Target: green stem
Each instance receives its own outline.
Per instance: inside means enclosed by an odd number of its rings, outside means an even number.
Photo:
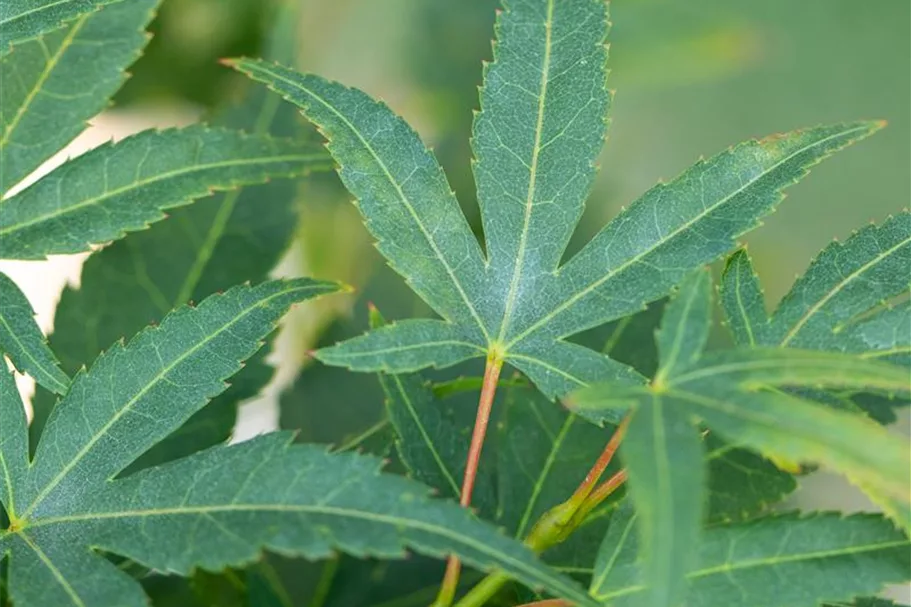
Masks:
[[[613,458],[625,434],[629,418],[625,418],[619,425],[606,446],[582,482],[569,499],[543,514],[537,521],[524,542],[531,550],[538,554],[564,541],[580,526],[591,512],[626,481],[626,472],[621,470],[599,486],[597,484]],[[454,607],[481,607],[501,589],[511,578],[502,572],[496,571],[487,576],[461,599]],[[564,601],[559,600],[534,603],[537,607],[551,606],[555,607],[570,606]]]
[[[460,504],[464,507],[470,506],[483,445],[486,434],[499,377],[503,362],[501,358],[493,356],[488,356],[483,379],[477,414],[467,459],[460,497]],[[462,564],[456,556],[450,556],[438,596],[431,607],[450,607],[454,600]]]

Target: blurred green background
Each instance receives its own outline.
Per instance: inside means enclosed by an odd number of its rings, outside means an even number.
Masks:
[[[906,0],[762,0],[613,0],[610,87],[616,90],[610,134],[602,159],[602,169],[576,242],[583,242],[609,218],[661,178],[671,178],[702,155],[710,155],[744,139],[820,123],[861,118],[886,118],[890,127],[823,164],[789,194],[789,198],[765,226],[747,238],[771,300],[776,300],[822,246],[871,220],[878,220],[908,205],[911,193],[911,3]],[[478,223],[469,164],[468,136],[481,76],[480,61],[489,58],[495,0],[302,0],[299,66],[356,86],[384,100],[414,125],[440,158],[474,225]],[[210,107],[231,94],[238,81],[215,61],[222,56],[256,55],[268,22],[269,3],[258,0],[166,0],[153,28],[155,37],[118,100],[122,104],[179,100]],[[329,183],[311,192],[322,201],[347,198]],[[368,261],[357,260],[363,277]],[[333,275],[333,267],[315,269]],[[352,260],[337,260],[347,269]]]

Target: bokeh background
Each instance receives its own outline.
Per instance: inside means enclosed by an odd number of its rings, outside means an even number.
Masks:
[[[612,0],[610,87],[616,90],[609,138],[601,159],[601,172],[570,252],[659,179],[673,177],[697,160],[745,139],[822,123],[871,118],[888,120],[888,128],[820,165],[799,185],[766,224],[746,238],[772,307],[822,246],[908,206],[911,199],[911,1],[900,0]],[[298,67],[356,86],[383,100],[409,121],[435,150],[476,231],[480,225],[470,169],[469,135],[483,60],[489,59],[496,0],[301,0]],[[332,441],[371,430],[381,414],[381,396],[373,378],[312,365],[298,375],[307,348],[360,332],[366,325],[365,301],[375,301],[389,318],[429,313],[377,256],[349,198],[333,175],[320,175],[301,184],[301,224],[297,244],[280,270],[343,280],[359,286],[359,294],[340,306],[303,309],[284,331],[276,360],[282,372],[263,398],[244,408],[236,439],[280,425],[300,429],[303,440]],[[165,0],[152,28],[155,36],[110,110],[95,120],[91,129],[56,160],[152,125],[184,123],[209,114],[246,84],[216,61],[223,56],[258,55],[269,24],[271,2],[263,0]],[[78,281],[80,256],[39,263],[8,263],[3,267],[28,293],[46,330],[51,328],[54,304],[64,280]],[[821,473],[804,479],[796,501],[804,507],[868,508],[861,495]],[[911,590],[896,589],[896,597],[911,601]],[[908,416],[895,429],[909,433]]]

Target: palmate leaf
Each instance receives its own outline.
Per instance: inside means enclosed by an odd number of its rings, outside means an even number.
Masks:
[[[104,5],[115,3],[122,0],[7,0],[0,7],[0,54],[5,54],[8,50],[9,45],[34,38],[59,27],[63,24],[78,17],[89,13]]]
[[[241,280],[264,281],[287,247],[297,220],[294,210],[296,183],[288,180],[274,180],[269,183],[214,195],[185,208],[175,209],[170,218],[92,254],[82,268],[79,288],[65,287],[56,311],[54,332],[49,341],[68,372],[75,373],[85,360],[93,360],[104,348],[167,314],[172,308],[204,298]],[[256,395],[273,376],[273,368],[265,362],[269,347],[261,349],[232,380],[230,388],[188,421],[186,425],[133,463],[132,469],[182,456],[227,440],[234,426],[238,402]],[[258,87],[250,87],[241,103],[217,117],[218,124],[262,135],[282,136],[297,133],[298,114]],[[295,17],[296,5],[278,14],[268,53],[279,59],[293,58]],[[34,415],[30,430],[34,445],[55,402],[48,394],[39,392],[34,400]],[[315,168],[303,160],[298,168],[300,172]]]
[[[11,53],[0,58],[0,102],[0,191],[4,193],[85,129],[87,121],[104,109],[110,98],[125,79],[124,69],[137,58],[150,36],[144,31],[160,0],[130,0],[112,4],[82,15],[65,27],[29,41],[17,44]]]
[[[63,394],[69,385],[69,377],[60,369],[58,360],[48,346],[44,337],[34,319],[34,312],[25,296],[14,282],[4,274],[0,272],[0,350],[8,355],[17,369],[32,376],[38,383],[54,393]]]
[[[685,604],[694,607],[813,607],[825,601],[826,605],[843,605],[830,601],[850,600],[859,595],[878,592],[887,584],[901,582],[908,578],[911,567],[911,542],[881,516],[864,514],[848,516],[815,513],[803,516],[778,515],[738,524],[712,527],[706,531],[696,557],[697,565],[687,574]],[[626,506],[614,517],[592,573],[591,593],[604,604],[619,607],[636,604],[644,589],[637,560],[639,545],[635,531],[636,513]]]
[[[182,307],[165,318],[159,327],[144,330],[126,346],[117,345],[99,358],[88,372],[81,373],[50,419],[31,468],[28,464],[24,414],[7,416],[17,399],[4,398],[2,457],[5,469],[3,504],[10,517],[10,527],[0,533],[0,553],[9,555],[9,584],[12,600],[25,607],[43,605],[147,604],[138,583],[100,556],[90,553],[88,546],[125,556],[150,568],[188,573],[196,566],[214,570],[252,560],[263,548],[320,558],[338,548],[359,555],[400,556],[406,546],[437,556],[453,552],[479,568],[501,568],[527,583],[584,605],[596,605],[580,588],[536,561],[531,553],[456,505],[426,500],[426,489],[403,479],[378,475],[379,460],[359,456],[330,454],[320,447],[290,445],[290,434],[271,435],[233,447],[220,447],[117,480],[110,479],[224,388],[223,379],[237,371],[242,360],[252,354],[291,303],[335,290],[335,285],[304,279],[235,288],[206,299],[196,308]]]
[[[696,564],[693,558],[702,521],[702,459],[691,423],[698,420],[731,442],[792,462],[823,463],[845,474],[872,495],[891,505],[898,519],[907,519],[903,512],[911,495],[911,474],[907,443],[862,417],[841,412],[780,392],[761,391],[763,387],[865,388],[887,392],[908,390],[906,374],[894,366],[874,363],[841,354],[783,349],[748,349],[702,354],[711,324],[711,281],[706,270],[689,275],[668,307],[657,340],[661,358],[657,374],[649,386],[626,386],[615,383],[589,387],[570,397],[571,408],[598,421],[604,408],[632,408],[630,430],[620,450],[629,473],[637,520],[642,592],[634,599],[636,605],[675,606],[684,598],[686,576]]]
[[[89,250],[89,246],[122,237],[125,232],[143,229],[164,217],[162,210],[183,205],[217,190],[229,190],[244,184],[261,183],[272,177],[297,176],[312,168],[326,167],[327,156],[308,145],[269,137],[195,125],[186,128],[143,132],[117,143],[102,146],[66,163],[25,190],[0,203],[0,258],[39,259],[51,254],[74,253]]]
[[[688,271],[722,255],[780,201],[782,189],[800,179],[811,165],[880,127],[878,123],[856,123],[816,128],[746,143],[696,165],[671,182],[652,189],[605,228],[580,253],[561,267],[559,262],[595,175],[593,164],[601,146],[609,97],[605,85],[607,15],[604,4],[597,0],[513,0],[498,18],[495,60],[486,70],[479,114],[475,118],[475,172],[485,232],[486,259],[469,228],[437,162],[411,128],[384,106],[361,92],[319,78],[255,60],[235,60],[233,65],[294,103],[327,136],[329,150],[339,164],[341,179],[354,196],[381,253],[443,320],[407,320],[315,353],[324,362],[363,371],[409,372],[427,366],[445,366],[479,355],[510,363],[525,374],[550,398],[605,377],[640,384],[642,377],[603,355],[566,342],[562,338],[637,311],[668,292]]]

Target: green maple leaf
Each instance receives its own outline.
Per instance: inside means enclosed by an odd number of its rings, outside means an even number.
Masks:
[[[50,350],[43,335],[34,320],[34,312],[25,296],[14,282],[4,274],[0,272],[0,347],[9,357],[19,371],[30,374],[38,384],[57,394],[64,394],[69,384],[69,378],[61,369],[54,353]]]
[[[244,279],[256,283],[265,280],[289,245],[297,219],[295,211],[296,185],[292,180],[274,180],[269,183],[218,194],[184,208],[175,209],[170,218],[92,254],[83,265],[79,288],[65,287],[57,308],[51,346],[69,373],[75,373],[86,360],[93,360],[105,347],[126,336],[133,335],[151,321],[158,320],[174,308],[190,301],[199,301]],[[184,426],[134,463],[131,469],[167,461],[228,440],[235,425],[238,402],[254,397],[273,377],[273,368],[264,361],[271,348],[262,348],[233,379],[231,388],[194,416]],[[299,116],[266,91],[251,86],[240,103],[215,117],[216,124],[261,135],[286,136],[299,133]],[[290,7],[278,13],[267,54],[281,60],[293,59],[296,7]],[[35,445],[56,399],[40,391],[33,402],[34,414],[29,430]],[[96,13],[96,20],[123,5],[116,5]],[[300,172],[313,168],[308,162],[300,162]]]
[[[746,250],[739,250],[728,258],[721,284],[721,298],[729,326],[738,345],[797,347],[854,353],[866,360],[881,360],[911,368],[911,302],[907,299],[894,300],[907,294],[911,286],[906,270],[911,264],[911,214],[903,212],[877,225],[870,225],[858,231],[843,243],[834,242],[823,250],[785,296],[771,315],[767,312],[761,286]],[[882,422],[894,421],[893,409],[908,402],[894,399],[873,398],[869,395],[830,393],[815,393],[817,399],[839,408],[858,411],[863,410]]]
[[[880,127],[877,123],[854,123],[809,129],[741,145],[699,163],[669,183],[651,189],[599,233],[581,252],[561,266],[561,259],[595,175],[594,162],[602,146],[610,96],[605,86],[607,16],[603,1],[514,0],[498,18],[495,61],[486,68],[480,111],[474,120],[474,170],[485,234],[486,255],[472,234],[438,163],[406,122],[360,91],[259,60],[233,60],[233,66],[281,94],[324,132],[346,187],[352,192],[381,253],[442,319],[409,319],[315,353],[321,361],[362,371],[410,372],[429,366],[444,367],[476,356],[509,363],[524,373],[550,398],[598,379],[613,378],[637,384],[643,380],[637,373],[602,354],[565,341],[566,337],[636,311],[665,294],[691,269],[711,261],[733,247],[736,237],[752,228],[781,201],[781,189],[800,179],[811,165]]]
[[[51,605],[146,605],[140,584],[88,547],[126,556],[147,567],[186,574],[196,567],[214,570],[251,561],[264,548],[316,558],[338,549],[360,555],[399,557],[406,546],[435,556],[453,552],[479,568],[501,567],[532,586],[542,586],[583,606],[596,604],[572,583],[536,561],[531,553],[455,505],[427,500],[426,489],[407,480],[379,474],[379,459],[329,453],[323,447],[290,445],[290,434],[273,434],[235,446],[220,446],[172,463],[112,480],[138,456],[173,431],[226,387],[224,383],[259,346],[291,303],[336,290],[335,284],[298,279],[237,287],[204,300],[197,308],[180,307],[155,327],[142,331],[126,345],[117,344],[97,359],[89,370],[79,373],[48,422],[31,464],[24,412],[9,374],[1,374],[0,496],[11,523],[0,534],[0,554],[9,556],[9,591],[14,603],[26,607]]]
[[[908,393],[907,374],[898,367],[843,354],[792,349],[744,349],[703,352],[711,324],[711,280],[706,270],[688,276],[668,309],[657,337],[661,360],[658,372],[649,386],[630,386],[612,382],[586,388],[569,398],[570,408],[596,421],[612,418],[604,410],[632,408],[632,418],[621,450],[636,508],[641,549],[643,594],[638,600],[653,607],[677,605],[684,595],[686,574],[697,565],[694,556],[704,518],[703,457],[695,422],[699,422],[734,444],[746,446],[784,461],[824,464],[846,475],[892,513],[906,528],[910,528],[911,466],[907,457],[909,443],[862,416],[835,410],[780,390],[795,388],[856,389]]]
[[[911,541],[881,516],[868,514],[845,516],[833,513],[811,513],[804,515],[775,515],[737,524],[714,526],[706,530],[693,567],[686,575],[685,605],[696,607],[814,607],[822,603],[829,607],[849,605],[831,601],[850,600],[859,595],[878,592],[887,584],[905,581],[911,566]],[[591,593],[604,604],[618,607],[639,604],[643,590],[639,557],[640,545],[635,529],[637,515],[628,504],[614,516],[592,572]],[[869,607],[879,606],[878,599],[863,599],[850,605]],[[883,601],[883,607],[892,603]]]
[[[90,13],[104,5],[116,3],[122,0],[9,0],[0,5],[0,54],[7,54],[10,45],[33,39],[79,17]]]
[[[5,84],[0,89],[0,191],[7,191],[53,154],[81,133],[90,119],[106,108],[110,97],[121,85],[127,76],[123,70],[139,56],[149,37],[145,30],[160,0],[130,0],[85,13],[69,25],[33,40],[16,44],[14,52],[0,58],[0,80]],[[88,2],[92,9],[99,2]]]
[[[0,203],[0,259],[41,259],[48,255],[82,252],[163,219],[163,210],[181,206],[217,191],[232,190],[241,185],[261,183],[273,177],[292,177],[330,166],[327,153],[304,143],[274,138],[263,132],[249,136],[241,132],[198,125],[163,131],[145,131],[117,143],[103,145],[63,164],[23,190],[10,196],[10,189],[82,131],[87,120],[102,110],[124,79],[124,69],[137,58],[149,37],[144,30],[158,4],[152,0],[132,0],[124,2],[3,3],[11,15],[31,4],[30,17],[74,9],[73,21],[58,31],[41,30],[0,59],[0,75],[5,83],[0,94],[0,192],[7,195]],[[9,23],[0,26],[0,31],[9,33]],[[123,36],[111,36],[110,31],[123,31]]]

